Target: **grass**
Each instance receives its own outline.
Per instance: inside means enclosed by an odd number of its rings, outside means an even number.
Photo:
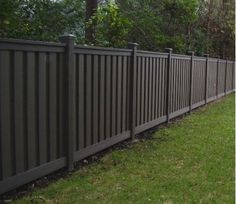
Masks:
[[[162,128],[153,134],[153,140],[136,143],[127,149],[113,151],[105,155],[100,161],[84,167],[77,171],[68,179],[61,179],[45,188],[37,190],[30,195],[15,201],[15,203],[66,203],[70,204],[77,203],[153,203],[163,203],[167,204],[176,203],[234,203],[234,112],[234,95],[230,95],[219,102],[214,103],[204,107],[183,119],[173,123],[167,128]]]

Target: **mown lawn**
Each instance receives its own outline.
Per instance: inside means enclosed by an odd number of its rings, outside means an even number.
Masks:
[[[181,120],[173,123],[168,127],[162,128],[155,133],[152,140],[145,141],[137,143],[126,149],[118,150],[106,154],[100,161],[84,167],[77,171],[68,179],[62,179],[49,185],[47,188],[37,190],[31,195],[15,201],[15,203],[66,203],[71,204],[76,203],[80,204],[95,203],[161,203],[169,204],[173,203],[227,203],[225,204],[234,203],[234,112],[234,95],[230,95],[219,102],[214,103],[202,108]]]

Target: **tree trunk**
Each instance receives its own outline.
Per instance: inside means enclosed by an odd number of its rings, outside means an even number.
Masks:
[[[96,11],[98,4],[98,0],[86,0],[86,23],[91,17],[92,16],[93,16]],[[94,29],[93,25],[89,25],[91,26],[87,26],[85,30],[85,34],[86,42],[89,43],[94,43],[95,41],[94,33]]]

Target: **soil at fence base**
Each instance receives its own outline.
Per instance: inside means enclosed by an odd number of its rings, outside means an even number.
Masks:
[[[38,179],[34,181],[19,187],[14,190],[13,190],[2,195],[0,195],[0,203],[10,203],[11,201],[24,196],[32,194],[33,191],[39,188],[43,188],[48,186],[49,184],[54,182],[60,179],[66,179],[70,177],[75,170],[76,171],[80,168],[82,168],[90,164],[95,162],[99,162],[102,157],[106,154],[112,151],[116,150],[127,149],[132,147],[134,143],[141,142],[143,142],[147,140],[152,140],[153,138],[153,133],[159,129],[166,127],[167,127],[171,124],[175,123],[182,119],[187,113],[184,114],[179,116],[173,119],[167,124],[168,123],[161,124],[148,130],[137,135],[133,141],[129,139],[126,140],[112,146],[85,159],[81,161],[75,163],[74,167],[75,165],[74,171],[71,172],[66,171],[66,168],[59,170],[48,175]],[[216,103],[221,102],[222,98],[212,102],[210,103]],[[194,112],[201,110],[205,107],[203,105],[203,107],[199,109],[195,109]],[[163,140],[159,140],[160,143]]]

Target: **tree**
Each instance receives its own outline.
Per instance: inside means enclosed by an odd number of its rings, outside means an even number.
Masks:
[[[0,37],[14,38],[29,39],[37,40],[54,41],[58,41],[58,36],[64,33],[72,33],[76,34],[78,42],[83,43],[84,41],[84,5],[83,1],[79,0],[63,0],[59,1],[43,0],[10,0],[8,1],[0,1]]]
[[[126,46],[128,41],[138,42],[141,49],[156,51],[163,51],[165,47],[172,47],[176,53],[184,53],[188,50],[194,50],[197,55],[208,53],[213,56],[229,57],[234,58],[235,23],[234,20],[235,13],[234,0],[0,0],[0,37],[13,38],[18,38],[51,41],[57,41],[59,35],[66,33],[71,33],[76,35],[76,42],[80,44],[87,44],[104,46],[121,47]]]
[[[220,55],[223,59],[228,56],[234,57],[234,43],[235,29],[234,24],[235,26],[234,17],[234,0],[216,0],[212,1],[212,0],[205,1],[201,0],[201,6],[199,10],[198,30],[202,32],[203,38],[206,42],[202,46],[204,49],[204,51],[216,56]]]
[[[96,12],[98,4],[98,1],[96,0],[86,0],[86,22],[90,21],[89,20]],[[94,29],[93,24],[88,24],[87,28],[86,26],[85,34],[86,42],[89,43],[93,43],[95,42]]]
[[[150,50],[159,51],[164,50],[165,47],[171,47],[177,52],[181,53],[185,53],[188,48],[189,50],[189,42],[191,39],[190,33],[192,25],[197,21],[197,15],[198,1],[196,0],[130,0],[117,0],[117,1],[121,8],[121,12],[133,23],[133,28],[130,33],[130,40],[134,41],[139,43],[141,48]]]
[[[90,19],[88,22],[88,26],[93,27],[93,31],[94,39],[93,43],[96,45],[110,47],[125,47],[127,44],[130,28],[131,30],[132,24],[127,18],[123,16],[119,9],[118,5],[112,2],[107,2],[109,3],[99,5],[99,6],[96,12]]]

